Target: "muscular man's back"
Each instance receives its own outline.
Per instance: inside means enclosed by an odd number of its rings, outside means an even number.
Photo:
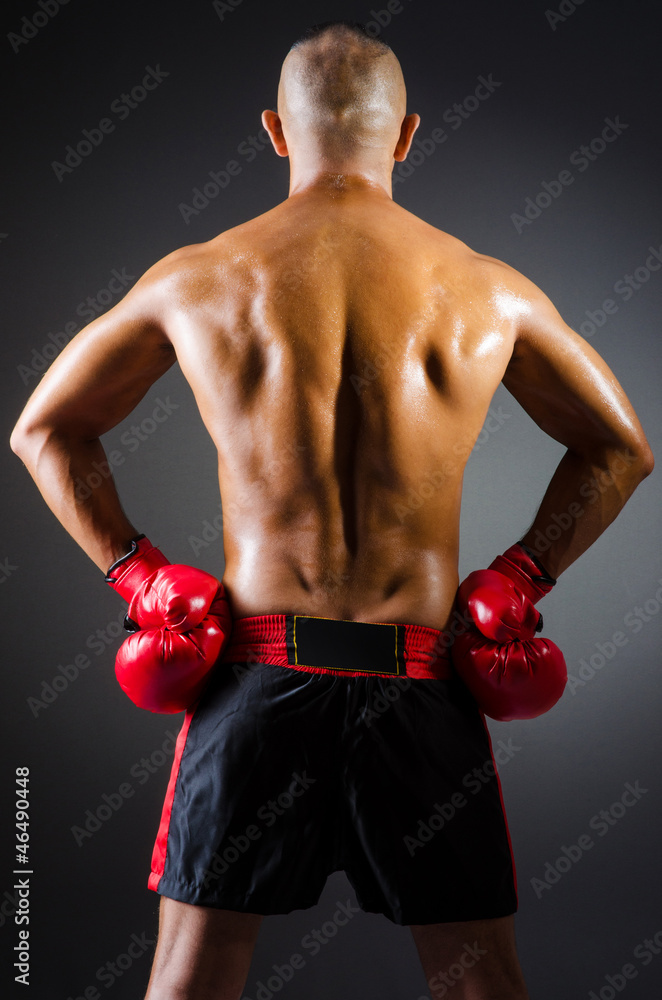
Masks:
[[[507,292],[497,281],[505,269],[402,209],[383,193],[360,186],[295,195],[269,212],[205,244],[185,249],[169,259],[177,274],[176,316],[165,326],[218,451],[226,562],[224,581],[235,617],[287,611],[356,620],[409,622],[445,628],[457,586],[457,552],[463,469],[514,347]]]
[[[330,872],[346,869],[361,907],[410,927],[429,984],[461,959],[468,939],[486,956],[463,974],[462,996],[522,1000],[528,996],[517,959],[512,919],[518,902],[497,773],[419,853],[404,845],[436,801],[453,802],[465,776],[491,757],[485,718],[531,717],[560,696],[562,655],[546,639],[524,644],[536,610],[515,585],[511,573],[536,597],[601,535],[654,464],[649,444],[624,390],[600,356],[567,325],[546,295],[524,276],[421,221],[392,202],[392,165],[407,158],[420,118],[408,113],[402,69],[390,48],[350,21],[314,26],[288,53],[279,82],[278,111],[264,110],[262,120],[277,154],[290,157],[290,196],[273,210],[208,242],[176,251],[152,267],[121,300],[72,339],[36,387],[10,439],[56,516],[124,598],[140,630],[121,646],[117,672],[135,703],[156,710],[187,708],[148,882],[163,898],[148,999],[242,995],[262,913],[287,913],[314,905]],[[177,359],[218,450],[226,564],[222,588],[194,568],[168,565],[122,510],[101,438],[124,419]],[[541,576],[508,571],[487,604],[494,625],[504,607],[513,638],[466,632],[447,657],[439,654],[456,594],[459,520],[464,467],[500,381],[540,427],[566,448],[518,552]],[[289,787],[287,818],[238,857],[236,832],[250,830],[267,802]],[[332,619],[294,632],[293,613]],[[333,619],[410,624],[412,629],[341,624]],[[486,694],[473,701],[459,680],[470,676]],[[514,671],[488,678],[497,662],[511,662]],[[304,795],[294,790],[299,774],[312,776]],[[402,683],[382,714],[396,671]],[[215,641],[230,643],[217,660]]]

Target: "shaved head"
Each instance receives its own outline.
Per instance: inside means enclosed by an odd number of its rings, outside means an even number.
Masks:
[[[402,71],[398,60],[388,45],[371,37],[362,26],[351,22],[329,22],[309,29],[292,47],[283,64],[278,93],[278,112],[288,141],[297,145],[314,142],[321,153],[334,156],[347,156],[365,147],[393,149],[400,133],[401,124],[406,112],[406,91]]]

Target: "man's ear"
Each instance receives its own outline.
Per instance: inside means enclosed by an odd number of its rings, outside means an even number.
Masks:
[[[409,152],[414,135],[420,124],[421,119],[418,114],[413,113],[405,117],[402,123],[400,135],[393,155],[396,161],[404,161]]]
[[[264,127],[269,134],[272,144],[277,154],[282,157],[287,157],[289,154],[285,138],[283,133],[281,120],[278,114],[272,110],[265,110],[262,114],[262,123]]]

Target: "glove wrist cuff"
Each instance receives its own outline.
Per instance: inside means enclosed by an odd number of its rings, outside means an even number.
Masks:
[[[491,563],[489,568],[497,571],[508,577],[535,603],[551,591],[557,581],[547,571],[538,558],[528,546],[520,541],[513,545]]]
[[[523,542],[520,541],[515,544],[522,549],[539,575],[539,580],[541,584],[546,586],[550,589],[557,583],[557,579],[552,577],[548,572],[536,554]]]
[[[105,581],[122,597],[129,602],[143,583],[147,580],[159,569],[170,564],[163,554],[149,542],[145,535],[141,534],[131,539],[131,550],[113,563],[106,574]]]

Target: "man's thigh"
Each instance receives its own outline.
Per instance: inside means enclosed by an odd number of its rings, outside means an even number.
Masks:
[[[455,1000],[526,1000],[530,997],[525,986],[516,950],[513,915],[500,918],[437,924],[409,925],[426,978],[430,997],[435,1000],[451,996]]]
[[[145,1000],[220,1000],[238,1000],[241,996],[249,970],[255,943],[262,920],[262,915],[188,904],[161,896],[158,941],[147,992]]]

